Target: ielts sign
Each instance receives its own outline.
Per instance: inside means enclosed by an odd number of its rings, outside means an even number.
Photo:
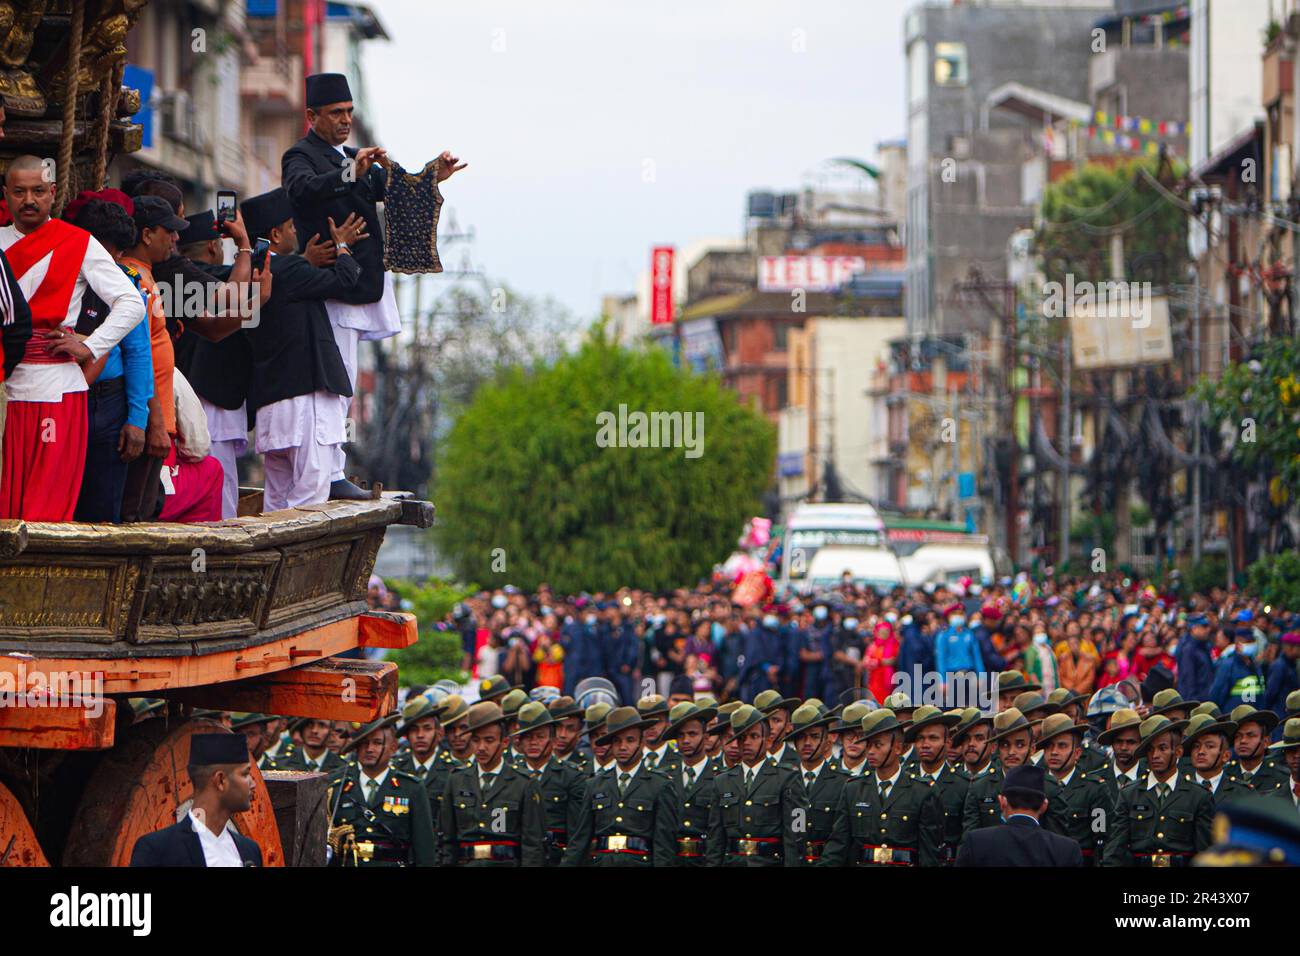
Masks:
[[[654,247],[652,253],[651,320],[653,324],[661,324],[672,323],[674,318],[672,296],[674,247]]]
[[[809,256],[787,255],[783,256],[762,256],[758,258],[758,282],[760,291],[787,291],[798,289],[809,291],[831,291],[837,289],[852,276],[867,269],[865,258],[854,256]]]

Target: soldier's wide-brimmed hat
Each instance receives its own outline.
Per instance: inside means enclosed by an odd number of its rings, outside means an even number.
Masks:
[[[618,734],[630,730],[643,730],[652,725],[655,721],[641,716],[635,707],[625,706],[610,711],[606,718],[604,733],[595,740],[596,744],[602,746],[611,743]]]
[[[1205,701],[1194,706],[1189,714],[1189,718],[1195,717],[1201,715],[1209,715],[1217,720],[1222,718],[1222,713],[1218,705],[1211,701]]]
[[[668,701],[664,696],[657,694],[641,697],[636,703],[636,710],[641,716],[653,722],[669,716],[670,708]]]
[[[840,692],[837,698],[837,706],[831,710],[837,713],[854,702],[863,701],[870,702],[872,710],[880,706],[869,689],[865,687],[852,687]]]
[[[791,712],[800,705],[800,699],[792,697],[782,697],[781,693],[773,688],[759,692],[755,697],[752,705],[765,715],[769,715],[778,709],[784,709]]]
[[[1040,726],[1040,736],[1035,748],[1040,750],[1044,748],[1051,739],[1066,733],[1073,733],[1081,736],[1090,726],[1086,723],[1076,723],[1068,714],[1058,713],[1049,716],[1043,720]]]
[[[528,694],[520,688],[513,688],[503,695],[496,701],[507,719],[514,719],[521,707],[528,702]]]
[[[1153,715],[1143,721],[1140,727],[1140,733],[1141,739],[1134,753],[1138,756],[1144,755],[1156,738],[1165,733],[1173,732],[1178,735],[1181,743],[1181,733],[1187,726],[1189,721],[1185,720],[1173,721],[1163,715]]]
[[[493,675],[480,681],[478,687],[479,699],[483,701],[493,701],[502,697],[511,690],[520,689],[517,685],[511,685],[503,675]]]
[[[543,702],[529,701],[519,708],[516,717],[518,724],[517,728],[513,731],[512,736],[517,736],[525,734],[533,730],[553,726],[556,720]]]
[[[1053,704],[1039,692],[1032,691],[1018,694],[1012,705],[1029,719],[1040,719],[1058,711],[1059,707]]]
[[[1184,700],[1175,688],[1167,688],[1157,692],[1153,697],[1148,712],[1148,716],[1166,714],[1171,710],[1181,709],[1189,712],[1201,702],[1193,700]]]
[[[1038,720],[1029,720],[1018,708],[1012,707],[994,716],[993,721],[993,732],[990,737],[990,742],[993,743],[1016,732],[1023,730],[1032,732],[1034,725],[1042,722]]]
[[[796,708],[791,717],[791,729],[788,735],[789,739],[795,740],[805,732],[820,727],[826,727],[834,721],[835,717],[819,702],[808,701]]]
[[[401,712],[394,712],[382,717],[378,718],[364,725],[356,731],[344,746],[340,748],[339,753],[344,754],[354,751],[366,737],[386,727],[394,726],[401,717]]]
[[[897,715],[893,710],[882,707],[871,711],[861,719],[860,728],[865,738],[869,739],[887,732],[901,732],[904,728]]]
[[[268,723],[278,719],[276,715],[272,715],[250,712],[235,712],[231,714],[231,729],[236,730],[252,725]]]
[[[940,724],[952,730],[961,720],[960,714],[951,714],[929,705],[924,705],[914,710],[911,721],[904,731],[904,740],[911,743],[924,727]]]
[[[1282,751],[1293,749],[1300,747],[1300,718],[1291,718],[1286,721],[1283,728],[1283,736],[1277,741],[1269,745],[1269,750]]]
[[[749,729],[766,721],[766,715],[760,710],[752,705],[743,704],[732,712],[729,719],[729,727],[726,732],[728,741],[736,739],[742,735]]]
[[[1076,693],[1065,687],[1060,687],[1050,693],[1047,697],[1047,701],[1059,709],[1086,703],[1089,699],[1089,695]]]
[[[1249,722],[1254,722],[1262,725],[1266,734],[1271,732],[1281,720],[1276,713],[1270,710],[1259,710],[1248,704],[1242,704],[1232,710],[1229,718],[1239,726]]]
[[[857,700],[845,706],[838,716],[837,720],[829,726],[830,731],[837,732],[860,730],[862,719],[873,711],[877,709],[873,701],[863,700]]]
[[[573,697],[567,696],[561,696],[548,702],[547,706],[551,715],[557,722],[572,717],[583,717],[585,712],[583,707],[577,703]]]
[[[401,722],[398,728],[398,733],[403,734],[417,722],[427,717],[437,717],[444,710],[446,698],[437,702],[423,695],[417,695],[406,702],[401,712]]]
[[[480,701],[471,706],[466,716],[466,721],[471,732],[493,724],[505,724],[508,719],[502,710],[499,704],[491,701]]]
[[[955,724],[951,735],[954,743],[960,741],[971,729],[982,723],[992,726],[993,718],[977,707],[967,707],[961,711],[959,721]]]
[[[706,732],[710,737],[726,733],[730,726],[730,717],[737,709],[744,705],[739,701],[730,701],[719,706],[716,721],[706,728]]]
[[[718,711],[716,706],[704,705],[697,701],[683,701],[672,707],[669,713],[669,725],[663,735],[664,739],[675,739],[685,724],[692,720],[698,720],[707,731],[710,722],[717,716]]]
[[[1285,700],[1286,717],[1289,718],[1300,716],[1300,690],[1296,690],[1288,694]]]
[[[894,692],[889,695],[880,704],[881,708],[892,710],[901,721],[909,720],[916,708],[906,693],[900,692]]]
[[[998,673],[997,692],[999,696],[1010,692],[1021,693],[1027,691],[1041,691],[1041,685],[1027,679],[1025,675],[1019,671],[1012,670]]]
[[[166,700],[162,698],[130,698],[130,704],[134,717],[138,719],[146,715],[154,713],[166,706]],[[235,729],[233,723],[231,729]]]
[[[1142,719],[1135,709],[1127,708],[1120,708],[1111,713],[1108,722],[1107,729],[1096,736],[1097,742],[1104,745],[1109,745],[1118,734],[1128,729],[1140,730]]]
[[[591,705],[584,711],[584,721],[583,734],[590,735],[597,732],[604,726],[607,716],[613,708],[611,704],[602,701]]]
[[[1193,742],[1199,737],[1211,734],[1222,734],[1230,739],[1236,734],[1237,724],[1228,720],[1221,720],[1207,713],[1202,713],[1191,717],[1184,732],[1183,741],[1185,747]]]
[[[449,728],[465,721],[471,705],[459,695],[453,693],[442,700],[442,710],[439,715],[439,719],[443,726]]]

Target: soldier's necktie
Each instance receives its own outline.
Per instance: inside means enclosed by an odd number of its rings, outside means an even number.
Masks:
[[[367,804],[372,803],[378,788],[378,782],[366,777],[365,784],[365,799]]]
[[[1169,785],[1165,783],[1159,783],[1157,786],[1157,796],[1160,803],[1163,803],[1167,797],[1171,789]]]
[[[631,774],[623,771],[619,776],[619,783],[618,783],[621,795],[625,793],[631,778]]]
[[[806,787],[810,788],[816,779],[816,773],[812,771],[806,771],[804,775],[805,785]]]
[[[751,789],[755,773],[750,768],[745,768],[744,775],[745,787],[747,791]]]
[[[1211,781],[1207,779],[1202,779],[1201,783],[1204,788],[1208,791],[1212,791],[1213,787]]]
[[[497,775],[496,773],[486,773],[481,776],[481,792],[486,793],[492,786]]]
[[[685,784],[687,788],[691,787],[694,784],[696,776],[696,772],[694,768],[688,765],[684,767],[685,780]]]
[[[882,801],[887,800],[893,783],[884,780],[880,785],[880,794]]]
[[[1241,775],[1241,779],[1243,783],[1249,784],[1253,778],[1255,774],[1254,772],[1243,772]]]

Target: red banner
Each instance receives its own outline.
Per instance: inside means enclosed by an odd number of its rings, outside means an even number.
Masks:
[[[652,251],[652,281],[651,296],[652,300],[651,317],[652,324],[672,323],[674,316],[672,293],[674,248],[669,247],[654,247]]]

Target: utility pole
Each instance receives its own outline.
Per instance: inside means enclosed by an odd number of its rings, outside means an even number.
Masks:
[[[1064,568],[1069,559],[1071,542],[1070,471],[1071,447],[1071,334],[1068,315],[1065,320],[1065,331],[1062,350],[1062,365],[1060,430],[1062,462],[1060,472],[1060,555],[1058,561],[1059,568]]]
[[[1193,405],[1193,453],[1196,460],[1193,466],[1192,482],[1193,512],[1193,562],[1198,565],[1202,559],[1202,472],[1200,460],[1201,452],[1201,403],[1198,398]],[[1194,280],[1193,323],[1193,360],[1194,378],[1198,383],[1201,375],[1201,343],[1199,314],[1200,310],[1200,295],[1199,268],[1193,263],[1192,268]]]

